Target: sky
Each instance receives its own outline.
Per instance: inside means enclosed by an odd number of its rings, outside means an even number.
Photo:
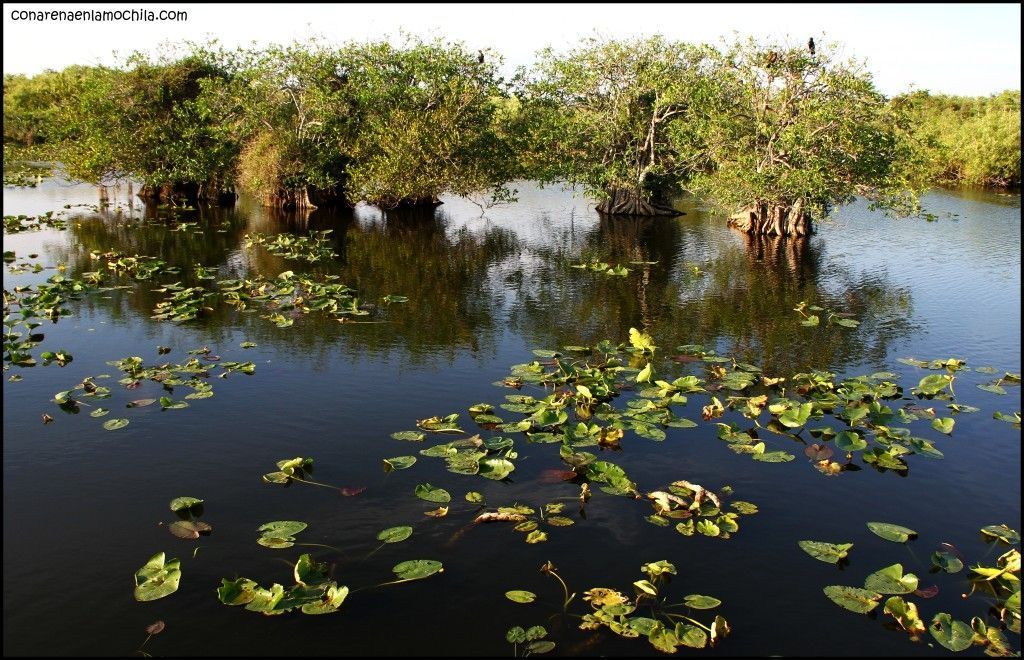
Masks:
[[[735,34],[805,43],[811,35],[818,42],[838,42],[844,55],[864,59],[880,91],[890,95],[912,90],[965,95],[984,95],[1021,87],[1021,4],[853,4],[831,5],[787,4],[732,5],[668,4],[415,4],[315,4],[207,4],[126,2],[122,4],[44,3],[4,3],[3,8],[3,72],[32,74],[73,64],[113,64],[113,50],[125,55],[134,50],[151,50],[162,41],[203,40],[213,37],[228,46],[287,42],[317,36],[335,42],[387,38],[398,40],[400,32],[463,41],[471,50],[491,49],[504,55],[506,73],[532,62],[535,51],[548,46],[562,51],[586,35],[616,38],[661,34],[671,39],[716,43]],[[17,11],[107,9],[185,10],[188,20],[171,22],[79,22],[14,20]]]

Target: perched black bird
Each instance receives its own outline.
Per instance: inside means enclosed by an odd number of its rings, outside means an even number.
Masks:
[[[816,50],[815,43],[813,37],[812,37],[810,38],[809,38],[807,46],[809,51],[812,56],[815,54]]]
[[[478,51],[478,63],[483,64],[485,59],[482,51]]]

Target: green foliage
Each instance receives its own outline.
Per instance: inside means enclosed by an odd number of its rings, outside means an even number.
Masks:
[[[894,98],[891,104],[905,107],[913,119],[914,134],[923,149],[929,179],[938,183],[1005,186],[1020,185],[1021,138],[1020,91],[1007,91],[986,97],[970,97],[930,95],[926,90]]]
[[[177,58],[169,51],[154,59],[141,54],[131,55],[121,69],[96,68],[89,70],[77,95],[58,107],[60,137],[64,140],[58,155],[72,178],[98,183],[110,178],[132,177],[149,186],[192,184],[198,197],[232,188],[233,170],[240,146],[239,124],[241,109],[235,87],[243,83],[233,75],[234,59],[230,54],[192,45],[185,56]]]
[[[16,74],[5,74],[3,92],[4,119],[3,124],[5,145],[11,143],[24,146],[30,146],[42,143],[51,143],[60,137],[58,118],[59,108],[80,93],[93,71],[91,67],[71,66],[59,71],[49,70],[32,77]]]
[[[500,186],[511,178],[511,151],[500,127],[501,120],[509,110],[504,82],[497,74],[498,58],[489,54],[482,63],[461,44],[419,40],[411,37],[399,48],[385,42],[346,45],[341,54],[349,68],[349,81],[360,126],[350,145],[347,198],[353,203],[362,200],[388,209],[403,204],[432,204],[440,194],[449,193],[466,196],[491,191],[492,199],[509,198],[511,193]]]
[[[700,136],[712,167],[695,175],[687,187],[693,192],[707,196],[731,210],[751,209],[763,216],[766,209],[795,209],[799,217],[823,218],[833,206],[851,201],[855,195],[867,196],[881,207],[907,214],[916,209],[916,192],[922,187],[907,115],[877,92],[870,74],[856,61],[840,61],[833,46],[819,47],[816,54],[808,53],[807,48],[739,41],[721,55],[711,75],[717,85],[717,103],[704,109]]]
[[[524,106],[518,120],[528,175],[545,182],[562,181],[583,185],[588,193],[601,195],[617,189],[646,200],[665,196],[686,174],[705,160],[695,141],[694,108],[708,104],[711,81],[701,73],[714,51],[658,37],[620,41],[592,39],[561,55],[549,48],[540,53],[538,63],[529,74],[523,73],[521,97]]]
[[[251,136],[245,145],[238,162],[238,176],[241,184],[269,201],[283,205],[306,202],[307,187],[313,187],[322,194],[334,194],[341,184],[349,148],[353,140],[356,111],[352,86],[349,82],[345,57],[341,53],[314,42],[296,44],[245,53],[244,76],[251,84],[237,90],[245,108],[245,134]]]

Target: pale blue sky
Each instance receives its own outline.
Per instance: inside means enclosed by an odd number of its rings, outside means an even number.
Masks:
[[[866,60],[880,89],[890,95],[914,88],[946,93],[980,95],[1021,87],[1021,8],[1020,4],[670,5],[499,5],[487,4],[465,5],[206,5],[132,2],[117,5],[64,3],[4,4],[4,73],[30,73],[73,64],[112,63],[111,50],[149,49],[162,40],[204,39],[213,35],[228,46],[285,41],[316,35],[335,41],[395,36],[402,30],[427,36],[440,35],[465,42],[472,49],[491,48],[505,55],[507,71],[530,62],[536,50],[549,45],[561,49],[588,35],[622,37],[661,33],[670,38],[714,42],[734,34],[788,38],[802,44],[809,37],[842,43],[844,54]],[[190,20],[176,23],[44,23],[12,20],[12,11],[129,8],[186,9]]]

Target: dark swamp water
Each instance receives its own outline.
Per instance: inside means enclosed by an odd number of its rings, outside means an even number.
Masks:
[[[672,220],[601,219],[588,202],[567,192],[521,185],[520,203],[486,213],[454,198],[429,217],[383,216],[374,208],[279,218],[243,199],[234,210],[169,213],[133,204],[118,190],[105,214],[73,206],[68,228],[4,235],[4,250],[47,266],[65,263],[67,277],[98,269],[89,251],[157,256],[183,272],[94,292],[66,305],[74,314],[38,328],[46,338],[33,352],[66,349],[75,359],[65,366],[14,367],[4,374],[4,652],[11,655],[129,655],[140,647],[148,624],[163,619],[167,628],[144,647],[152,655],[511,655],[504,633],[512,626],[545,625],[559,655],[654,655],[648,641],[577,629],[579,618],[561,619],[561,586],[538,569],[550,560],[573,592],[607,586],[631,595],[643,563],[666,559],[678,568],[666,592],[674,603],[688,594],[707,594],[724,602],[716,611],[689,613],[707,625],[720,612],[733,630],[711,653],[725,655],[925,655],[949,653],[926,634],[918,644],[889,625],[893,617],[848,613],[822,595],[826,584],[861,586],[869,573],[898,562],[940,592],[931,599],[913,597],[926,624],[936,612],[985,617],[990,600],[969,592],[968,572],[929,574],[930,556],[941,541],[956,545],[968,562],[992,564],[1008,547],[983,541],[980,527],[1003,523],[1020,530],[1020,431],[991,414],[1020,411],[1020,387],[1009,382],[1002,396],[977,388],[1006,371],[1020,374],[1020,196],[938,191],[924,199],[930,210],[957,215],[938,222],[888,220],[859,203],[846,207],[805,244],[752,244],[694,201],[680,202],[687,215]],[[477,510],[463,495],[478,490],[491,506],[544,503],[579,495],[580,485],[551,478],[552,470],[565,470],[556,445],[529,442],[525,435],[479,428],[466,409],[488,401],[507,423],[524,417],[499,408],[509,394],[550,394],[528,383],[521,391],[493,385],[538,349],[628,341],[630,327],[645,329],[658,347],[657,379],[692,373],[707,379],[709,364],[663,360],[683,344],[700,344],[781,377],[821,368],[842,377],[892,370],[904,392],[888,406],[929,405],[945,418],[947,400],[917,401],[910,389],[931,372],[896,360],[963,358],[970,368],[956,372],[956,401],[981,410],[958,414],[951,437],[932,428],[928,419],[902,423],[946,455],[942,461],[908,454],[906,472],[875,469],[855,455],[857,469],[826,477],[805,457],[803,441],[761,430],[766,446],[796,455],[791,462],[764,463],[730,449],[713,422],[752,423],[731,409],[721,420],[700,421],[710,395],[695,394],[674,412],[699,423],[695,428],[667,428],[662,442],[626,430],[619,452],[586,449],[622,467],[643,493],[683,478],[759,506],[728,540],[650,525],[651,503],[594,491],[582,517],[572,499],[564,499],[572,527],[543,526],[548,542],[530,544],[508,523],[470,525]],[[391,293],[410,299],[372,311],[369,324],[340,323],[314,311],[285,328],[212,298],[212,310],[184,324],[151,319],[163,282],[195,284],[194,265],[216,268],[217,280],[294,272],[335,274],[369,303]],[[264,616],[217,602],[220,579],[247,576],[264,585],[293,583],[290,565],[303,551],[334,565],[333,578],[353,589],[338,614]],[[179,410],[124,407],[130,400],[167,394],[153,381],[129,392],[109,361],[139,355],[148,364],[183,362],[204,345],[225,361],[253,361],[256,373],[209,379],[216,394]],[[515,470],[504,482],[455,473],[419,450],[476,433],[515,437]],[[245,245],[244,234],[328,230],[337,258],[310,265]],[[96,201],[95,189],[49,181],[34,189],[4,189],[4,214],[34,214]],[[143,604],[133,600],[133,573],[160,550],[183,564],[179,591]],[[354,496],[302,484],[281,487],[260,481],[278,459],[314,457],[314,480],[363,491]],[[194,542],[169,535],[169,499],[200,497],[213,533]],[[113,396],[67,415],[53,401],[54,394],[105,373]],[[333,545],[270,549],[256,544],[258,526],[273,519],[308,522],[297,541]],[[423,443],[394,440],[391,432],[414,429],[417,420],[457,412],[465,435],[428,434]],[[425,580],[356,591],[393,579],[391,567],[406,559],[439,559],[445,570]],[[803,301],[852,315],[860,327],[803,327],[794,308]],[[814,561],[796,545],[802,539],[854,543],[847,566]],[[415,485],[427,482],[452,492],[450,513],[441,519],[423,515],[438,505],[414,497]],[[919,533],[906,545],[883,540],[866,529],[867,521],[897,522]],[[378,531],[397,525],[413,525],[413,537],[374,552]],[[593,257],[632,269],[622,278],[570,267]],[[4,289],[46,281],[56,270],[17,274],[4,270]],[[417,455],[414,467],[384,474],[383,457]],[[537,602],[517,605],[503,595],[514,588],[535,592]],[[122,430],[105,431],[102,422],[119,416],[131,420]],[[569,613],[591,611],[578,595]],[[98,405],[113,411],[104,419],[88,415]],[[627,391],[615,399],[620,409],[638,393]],[[1013,650],[1020,650],[1019,634],[1006,633]],[[843,425],[829,417],[810,426]]]

